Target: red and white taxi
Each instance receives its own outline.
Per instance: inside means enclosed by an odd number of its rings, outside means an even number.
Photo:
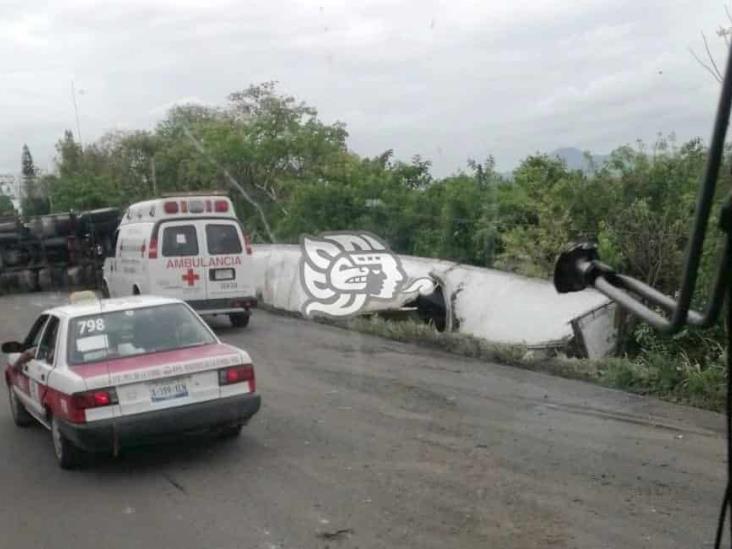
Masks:
[[[18,426],[26,426],[35,419],[51,431],[54,450],[61,468],[70,468],[77,464],[83,451],[116,451],[128,444],[154,440],[162,435],[212,429],[229,436],[235,436],[260,407],[260,397],[256,392],[254,371],[250,357],[245,351],[221,342],[189,305],[177,299],[148,296],[101,300],[93,299],[47,310],[38,317],[23,340],[3,343],[2,348],[8,359],[5,373],[13,419]]]

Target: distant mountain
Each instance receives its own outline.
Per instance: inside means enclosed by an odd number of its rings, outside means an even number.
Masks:
[[[591,154],[591,161],[587,158],[582,150],[572,147],[564,147],[555,150],[548,155],[564,161],[569,169],[578,170],[585,172],[589,172],[593,170],[593,163],[595,169],[599,168],[609,159],[609,155],[595,154]]]

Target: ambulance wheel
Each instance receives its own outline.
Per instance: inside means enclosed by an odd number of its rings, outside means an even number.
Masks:
[[[229,315],[230,321],[233,327],[240,328],[246,327],[249,323],[250,315],[249,313],[234,313]]]
[[[81,463],[82,451],[71,443],[60,431],[58,422],[55,417],[51,417],[51,430],[54,452],[59,466],[63,469],[72,469],[76,467]]]
[[[12,387],[9,387],[9,399],[12,417],[16,426],[21,427],[26,427],[32,424],[33,419],[19,400]]]

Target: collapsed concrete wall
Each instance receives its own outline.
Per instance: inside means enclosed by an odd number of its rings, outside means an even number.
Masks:
[[[594,291],[558,295],[550,282],[495,270],[470,266],[447,261],[410,256],[400,256],[405,271],[411,279],[431,277],[439,294],[435,299],[422,299],[423,305],[434,309],[430,314],[437,314],[439,307],[444,307],[443,329],[481,338],[495,343],[518,344],[539,348],[555,347],[562,348],[574,342],[580,347],[581,353],[592,358],[605,356],[614,350],[616,329],[614,321],[615,309],[606,297]],[[256,245],[252,256],[255,275],[255,285],[260,299],[264,304],[287,311],[299,312],[307,297],[301,285],[299,273],[300,247],[295,245]],[[400,295],[390,302],[369,302],[365,312],[400,309],[406,305],[418,306],[419,293]]]

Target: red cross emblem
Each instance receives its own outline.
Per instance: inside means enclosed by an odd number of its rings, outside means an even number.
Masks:
[[[187,273],[182,276],[182,280],[188,283],[188,286],[194,286],[196,281],[200,279],[200,276],[193,271],[194,270],[189,268],[187,272]]]

